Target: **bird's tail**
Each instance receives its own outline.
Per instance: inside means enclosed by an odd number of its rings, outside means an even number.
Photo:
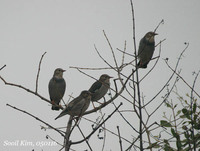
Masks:
[[[137,65],[137,68],[147,68],[147,66],[148,62],[144,64],[143,64],[139,61]]]
[[[58,111],[60,109],[59,104],[60,103],[57,103],[53,100],[51,100],[52,105],[51,109],[54,110]]]
[[[52,105],[51,109],[54,110],[58,111],[60,108],[54,105]]]
[[[67,110],[63,110],[55,119],[56,120],[61,117],[69,113],[68,112]]]

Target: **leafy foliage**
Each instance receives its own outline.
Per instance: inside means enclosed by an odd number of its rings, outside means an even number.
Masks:
[[[175,150],[182,151],[188,151],[200,149],[200,105],[195,98],[191,98],[189,95],[190,101],[185,100],[184,101],[182,97],[179,97],[179,101],[181,101],[182,107],[181,109],[177,109],[177,104],[173,105],[173,103],[166,102],[166,107],[172,110],[172,112],[173,120],[169,119],[165,116],[163,117],[167,120],[161,120],[160,122],[160,126],[166,128],[168,133],[172,136],[170,139],[164,139],[161,143],[165,145],[160,145],[160,147],[164,149],[166,151],[177,151]],[[174,141],[176,145],[173,144]]]

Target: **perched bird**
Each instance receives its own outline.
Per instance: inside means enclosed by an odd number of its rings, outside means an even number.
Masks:
[[[59,104],[64,95],[66,87],[66,83],[63,77],[63,72],[64,72],[66,71],[60,68],[57,68],[54,72],[54,74],[51,80],[50,81],[48,86],[49,90],[50,99],[52,103],[53,104],[56,104],[54,105],[52,105],[52,110],[58,110],[61,109],[57,106],[56,105],[60,105]]]
[[[147,66],[149,62],[152,58],[155,48],[155,45],[154,36],[159,34],[152,32],[148,32],[140,41],[138,53],[139,62],[137,66],[139,68],[147,68]]]
[[[91,99],[91,93],[89,91],[83,90],[85,91],[82,91],[80,95],[71,101],[66,107],[55,119],[55,120],[67,114],[71,115],[72,116],[80,116],[78,117],[82,116],[83,113],[88,109]]]
[[[110,78],[113,78],[109,76],[110,75],[104,74],[100,76],[99,80],[94,83],[93,84],[90,88],[89,90],[92,94],[92,99],[91,97],[92,102],[100,100],[103,96],[104,97],[110,87]]]

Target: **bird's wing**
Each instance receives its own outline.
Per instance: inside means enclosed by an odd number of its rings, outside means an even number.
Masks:
[[[66,107],[55,119],[55,120],[67,114],[68,114],[68,107]]]
[[[94,93],[101,88],[102,84],[101,82],[97,81],[90,87],[89,91],[92,93]]]
[[[79,103],[82,98],[82,96],[79,96],[77,97],[70,102],[67,107],[69,111],[70,110],[74,107],[72,106],[74,106]]]
[[[72,110],[73,110],[74,105],[79,101],[79,98],[80,96],[76,98],[71,101],[66,107],[55,119],[55,120],[67,114]]]
[[[140,40],[138,52],[138,53],[139,58],[142,53],[144,49],[145,45],[144,38],[143,38]]]
[[[54,94],[54,88],[55,82],[53,78],[49,81],[49,84],[48,86],[50,98],[52,101],[52,97]]]
[[[58,82],[58,92],[59,92],[61,97],[63,97],[65,92],[66,87],[66,83],[64,79],[59,79]]]

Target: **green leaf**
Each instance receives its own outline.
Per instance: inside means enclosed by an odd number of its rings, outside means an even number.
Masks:
[[[182,113],[187,117],[185,118],[191,119],[190,116],[190,111],[188,111],[188,110],[184,108],[183,110],[182,108]]]
[[[159,148],[161,146],[157,143],[159,142],[156,142],[147,147],[147,149],[155,148]]]
[[[177,137],[177,134],[173,128],[171,128],[171,132],[174,137]]]
[[[168,145],[164,145],[164,151],[174,151],[173,148]]]
[[[194,121],[194,123],[198,122],[196,121],[198,116],[199,115],[195,114],[193,119]]]
[[[178,110],[176,114],[177,117],[181,112],[181,110]]]
[[[183,119],[187,117],[184,115],[180,115],[180,118],[184,118]]]
[[[167,107],[172,108],[172,106],[168,103],[167,102],[165,103]]]
[[[196,111],[196,103],[194,103],[193,108],[193,113],[197,112]]]
[[[164,139],[164,143],[169,145],[169,144],[168,140]]]
[[[178,150],[181,150],[182,149],[182,145],[180,139],[177,139],[176,145],[177,145]]]
[[[184,132],[184,135],[187,140],[188,140],[190,136],[189,135],[188,133]]]
[[[184,108],[183,107],[182,112],[184,115],[188,113],[188,110]]]
[[[166,127],[172,127],[172,126],[168,121],[162,120],[161,119],[160,124],[161,126]]]

